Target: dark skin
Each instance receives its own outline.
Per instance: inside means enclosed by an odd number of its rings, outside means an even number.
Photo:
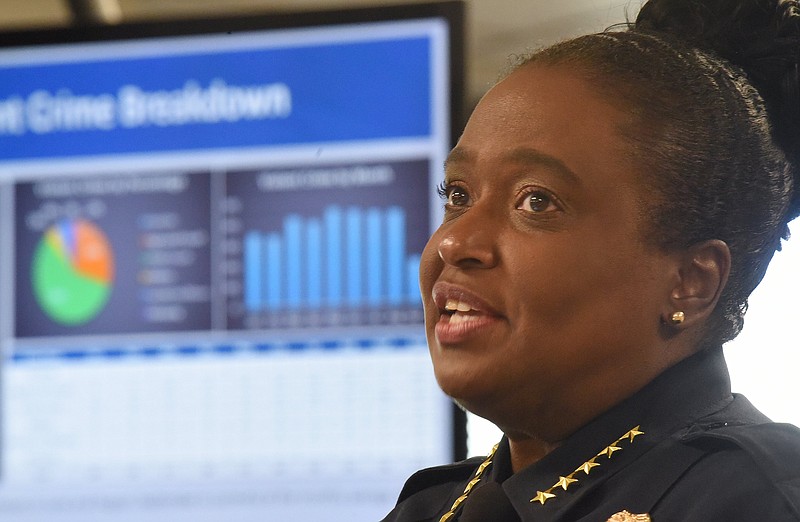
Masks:
[[[724,286],[730,266],[730,252],[722,241],[707,241],[680,252],[664,252],[643,241],[642,206],[654,197],[627,153],[627,143],[618,129],[631,124],[625,112],[603,100],[576,72],[566,68],[525,65],[494,87],[478,105],[446,164],[445,181],[446,198],[445,219],[422,252],[421,281],[428,339],[437,381],[443,390],[467,409],[497,424],[509,438],[514,472],[539,460],[577,429],[643,387],[657,375],[697,350],[704,326]],[[679,327],[667,324],[672,313],[681,310],[687,318]]]

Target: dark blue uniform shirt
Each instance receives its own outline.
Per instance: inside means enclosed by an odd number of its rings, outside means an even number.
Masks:
[[[553,522],[558,521],[605,522],[615,515],[622,520],[635,520],[632,515],[648,515],[653,522],[761,522],[800,521],[800,431],[795,426],[773,423],[741,396],[731,394],[727,369],[721,348],[703,351],[670,368],[640,391],[577,431],[543,459],[514,475],[511,471],[508,443],[502,440],[491,464],[451,520],[463,522],[467,520]],[[383,522],[406,522],[439,521],[465,489],[484,458],[472,458],[460,463],[419,471],[406,482],[397,505]],[[500,485],[485,488],[497,490],[483,496],[477,492],[490,481]]]

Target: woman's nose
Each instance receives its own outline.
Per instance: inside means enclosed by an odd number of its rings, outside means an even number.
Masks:
[[[497,242],[498,238],[498,231],[489,218],[483,219],[478,218],[477,212],[472,216],[468,215],[475,209],[471,210],[440,227],[440,239],[437,247],[439,256],[445,264],[462,268],[490,268],[496,265],[498,260]]]

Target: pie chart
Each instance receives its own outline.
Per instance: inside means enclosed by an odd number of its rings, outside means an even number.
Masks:
[[[97,225],[87,220],[78,218],[62,220],[48,228],[39,240],[34,253],[31,272],[34,294],[37,302],[46,315],[56,323],[66,326],[79,326],[92,320],[102,311],[111,293],[114,274],[113,252],[106,236]]]

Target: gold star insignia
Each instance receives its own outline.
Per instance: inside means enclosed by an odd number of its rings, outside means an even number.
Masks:
[[[612,455],[615,451],[618,451],[622,449],[621,447],[617,446],[615,445],[617,444],[612,444],[599,453],[598,456],[606,455],[610,459]]]
[[[536,495],[530,500],[531,504],[537,502],[543,505],[550,499],[554,498],[559,487],[566,491],[573,484],[580,481],[574,477],[581,471],[588,476],[591,472],[593,468],[601,466],[597,461],[604,456],[611,460],[614,453],[624,449],[626,438],[632,444],[635,438],[645,433],[640,430],[641,426],[639,425],[631,429],[596,455],[584,463],[571,473],[566,476],[559,476],[559,480],[552,486],[544,491],[537,491]],[[646,522],[650,522],[648,515],[632,515],[623,511],[614,516],[618,518],[609,519],[609,522],[616,522],[619,520],[626,522],[630,521],[637,522],[641,521]],[[619,516],[631,516],[635,518],[625,518],[619,519]]]
[[[564,489],[566,491],[571,484],[577,482],[578,482],[578,480],[573,478],[570,476],[566,477],[562,476],[560,476],[558,481],[554,487],[560,487]]]
[[[531,503],[538,502],[543,505],[548,499],[555,497],[555,495],[551,493],[547,492],[537,491],[536,496],[530,500]]]
[[[586,462],[575,471],[583,471],[588,476],[591,470],[591,469],[597,466],[601,465],[595,462],[595,458],[592,458],[592,459]]]
[[[634,438],[640,435],[644,435],[644,432],[640,431],[640,426],[637,426],[631,430],[626,436],[629,437],[630,442],[633,442]]]

